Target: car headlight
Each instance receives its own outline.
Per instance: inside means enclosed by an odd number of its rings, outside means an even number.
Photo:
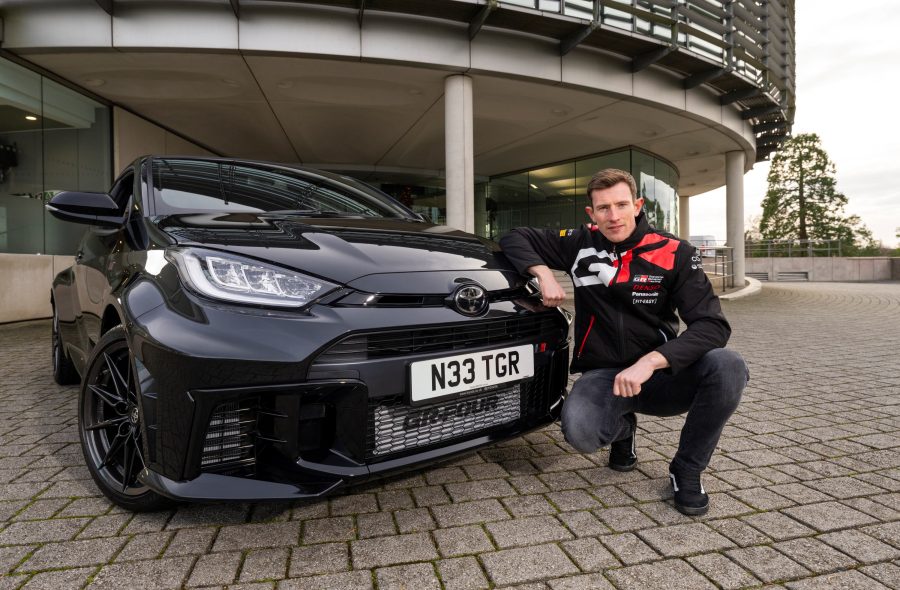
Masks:
[[[284,307],[303,307],[339,286],[326,281],[282,268],[223,252],[190,248],[170,248],[165,255],[176,264],[183,281],[200,294],[216,299],[238,303]]]

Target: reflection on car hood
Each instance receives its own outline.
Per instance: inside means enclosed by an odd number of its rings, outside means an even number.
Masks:
[[[438,271],[514,270],[493,242],[444,226],[398,219],[332,218],[307,218],[246,213],[174,215],[155,219],[156,225],[182,245],[200,245],[233,252],[291,267],[345,284],[355,279],[372,274]],[[406,290],[398,285],[398,292]]]

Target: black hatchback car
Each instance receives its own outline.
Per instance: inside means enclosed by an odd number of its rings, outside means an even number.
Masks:
[[[79,428],[86,464],[102,492],[117,504],[135,511],[156,509],[171,500],[293,499],[323,495],[338,486],[442,458],[523,433],[552,421],[558,414],[566,382],[568,352],[567,319],[561,310],[544,308],[536,291],[511,267],[493,242],[431,223],[387,195],[353,179],[304,168],[251,161],[153,156],[138,159],[118,178],[109,194],[63,192],[46,206],[58,218],[90,225],[79,247],[74,266],[58,274],[53,284],[53,371],[58,383],[80,383]]]

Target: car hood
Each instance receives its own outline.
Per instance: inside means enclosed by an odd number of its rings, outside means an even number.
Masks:
[[[430,292],[462,275],[482,283],[490,290],[509,287],[522,280],[494,242],[445,226],[399,219],[313,218],[243,213],[174,214],[153,221],[180,245],[194,245],[229,251],[292,268],[340,283],[367,290],[382,292],[394,282],[393,292],[413,292],[425,288]],[[425,280],[417,287],[401,283],[408,273],[427,273],[421,278],[432,277],[434,281]]]

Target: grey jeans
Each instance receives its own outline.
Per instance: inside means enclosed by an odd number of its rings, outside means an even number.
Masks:
[[[727,349],[713,349],[694,364],[673,375],[657,370],[642,387],[639,395],[630,398],[614,396],[612,392],[614,378],[622,369],[597,369],[586,372],[575,382],[564,403],[561,416],[563,434],[568,442],[580,452],[589,453],[627,436],[629,426],[624,417],[628,413],[638,413],[656,416],[672,416],[688,412],[682,429],[678,449],[671,463],[671,467],[680,471],[700,472],[706,468],[725,425],[739,403],[742,392],[749,379],[749,372],[743,359],[737,352]]]

